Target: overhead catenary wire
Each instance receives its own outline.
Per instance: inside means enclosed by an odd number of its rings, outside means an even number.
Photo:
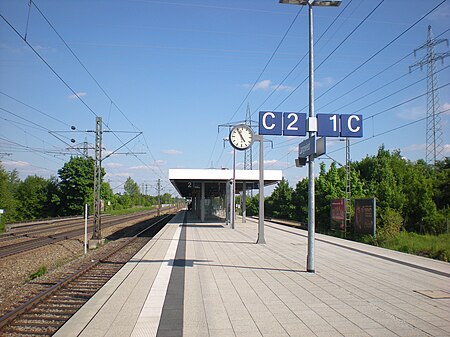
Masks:
[[[329,102],[322,106],[318,108],[318,110],[322,109],[339,100],[371,81],[400,63],[412,55],[414,54],[411,52],[401,58],[388,66],[377,73],[371,76],[359,84],[358,84],[343,94],[335,98]],[[409,75],[418,69],[415,69],[411,71],[404,74],[388,83],[384,84],[385,87],[396,81]],[[334,110],[337,111],[353,103],[357,100],[352,100],[351,102]],[[450,31],[450,27],[437,36],[437,38],[445,34]],[[358,100],[364,98],[367,95],[362,95]],[[380,86],[377,90],[381,89],[384,86]],[[374,93],[373,89],[371,89],[371,93]]]
[[[67,123],[59,119],[52,116],[47,113],[28,104],[1,91],[0,90],[0,94],[1,94],[9,98],[14,101],[23,105],[43,115],[47,117],[64,125],[65,126],[69,127],[71,126]]]
[[[102,86],[99,82],[87,68],[81,60],[72,49],[65,40],[58,32],[54,26],[50,21],[34,2],[35,1],[31,0],[30,1],[44,19],[67,48],[74,57],[100,89],[103,93],[110,101],[110,106],[108,120],[105,124],[106,127],[109,128],[109,121],[111,112],[111,108],[113,105],[132,126],[136,130],[142,132],[128,117],[116,103]],[[155,163],[157,162],[153,155],[151,150],[146,139],[145,134],[142,133],[146,147]],[[164,176],[164,172],[162,170],[159,165],[156,164],[162,176]],[[144,165],[148,166],[145,162],[141,161]]]
[[[259,81],[269,65],[274,57],[281,46],[290,30],[296,21],[298,17],[303,9],[303,7],[301,7],[294,18],[275,49],[272,53],[270,57],[256,79],[251,87],[248,91],[244,98],[241,102],[238,107],[230,118],[227,124],[232,122],[232,121],[255,87]],[[219,136],[217,133],[216,137],[209,161],[211,160],[215,150]]]
[[[432,13],[443,4],[447,0],[444,0],[434,7],[424,15],[416,21],[405,30],[383,47],[365,61],[360,65],[348,74],[336,84],[327,91],[328,92],[334,87],[346,79],[359,69],[370,61],[376,56],[387,48],[391,45],[425,18]],[[387,109],[378,113],[377,115],[388,111],[394,108],[399,106],[410,102],[421,97],[427,93],[420,95],[413,98],[412,99],[395,106]],[[287,97],[275,108],[272,110],[276,110],[281,104],[285,102],[288,97],[289,97],[292,93]],[[400,60],[394,63],[394,65],[398,64],[401,60],[406,59],[407,55]],[[375,75],[370,79],[372,79],[386,70],[386,69],[379,73]],[[300,85],[296,87],[296,89],[308,79],[306,78]],[[291,140],[287,140],[282,143],[287,143],[291,142]],[[449,31],[448,29],[439,35],[439,36]],[[301,111],[307,107],[304,107],[298,111]],[[322,97],[325,93],[324,93],[318,97]],[[412,54],[409,52],[408,56]],[[369,116],[370,118],[375,116]],[[324,64],[322,62],[320,65]],[[368,81],[363,82],[367,83]]]
[[[0,12],[0,16],[5,22],[14,32],[17,35],[22,39],[25,43],[51,71],[70,91],[95,117],[98,117],[97,113],[84,101],[80,95],[76,93],[76,92],[62,77],[44,58],[22,35]],[[155,170],[141,159],[135,155],[134,155],[142,164],[150,169],[156,174]],[[119,142],[123,145],[124,143],[116,133],[109,128],[109,126],[103,123],[109,129]],[[128,151],[130,149],[127,147]],[[162,170],[161,171],[162,174]]]
[[[308,51],[302,57],[290,71],[285,76],[281,81],[272,91],[268,96],[254,111],[254,113],[258,111],[272,96],[273,94],[277,92],[284,83],[298,67],[308,55]],[[350,4],[351,4],[352,0],[350,0],[346,5],[338,14],[314,43],[314,46],[319,43],[324,36],[331,28],[340,17],[346,10]],[[306,80],[306,79],[300,84],[301,86]]]
[[[364,66],[372,60],[378,55],[385,50],[404,35],[419,23],[432,13],[448,0],[443,0],[437,5],[416,21],[406,29],[398,35],[388,43],[372,55],[357,67],[350,72],[336,83],[327,90],[314,99],[317,101],[344,81]],[[318,69],[323,63],[322,63],[315,69]],[[301,110],[305,109],[307,107],[303,107]]]
[[[347,41],[349,37],[355,33],[362,25],[363,23],[367,21],[370,16],[378,9],[385,0],[381,0],[379,4],[368,14],[367,14],[365,18],[359,22],[357,26],[342,40],[338,45],[319,65],[314,68],[314,71],[318,70],[331,56],[334,53]],[[291,91],[273,110],[273,111],[277,109],[293,95],[308,79],[308,75],[304,80]],[[299,110],[303,110],[305,108],[303,108]]]
[[[427,95],[428,91],[427,92],[417,95],[411,98],[396,104],[385,109],[377,112],[367,117],[368,118],[373,118],[404,105],[405,105],[411,102]],[[292,139],[283,142],[284,145],[275,147],[275,149],[283,148],[288,146],[292,146],[292,142],[298,139]],[[449,86],[450,82],[449,82],[434,89],[438,90],[445,87]],[[426,117],[415,121],[412,123],[408,123],[404,125],[411,125],[419,121],[426,119]],[[290,153],[284,155],[278,159],[278,161],[288,156],[292,151],[288,152]],[[379,135],[374,135],[371,137],[364,140],[366,140],[374,138]],[[352,147],[353,146],[363,141],[352,143]],[[338,151],[336,150],[332,150],[329,154]],[[443,113],[449,110],[448,108],[441,113]],[[273,164],[269,164],[268,167],[275,165]],[[340,151],[346,147],[343,147],[339,149]],[[397,127],[400,129],[403,127]],[[385,132],[381,134],[385,134]]]

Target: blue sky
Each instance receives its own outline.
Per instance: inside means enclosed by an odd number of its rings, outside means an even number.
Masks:
[[[308,36],[307,7],[279,4],[277,0],[188,0],[184,1],[120,0],[34,0],[34,5],[28,6],[29,0],[3,0],[0,4],[0,139],[1,162],[7,170],[17,169],[22,179],[28,175],[53,176],[76,151],[67,148],[84,142],[93,143],[95,125],[95,116],[102,116],[104,124],[103,143],[107,155],[142,131],[141,135],[105,160],[106,179],[117,192],[122,192],[121,185],[129,175],[140,185],[147,184],[148,194],[155,194],[156,180],[161,178],[164,192],[174,192],[167,179],[169,168],[232,168],[231,146],[222,140],[228,135],[228,129],[217,126],[244,120],[248,105],[255,121],[260,110],[307,112]],[[426,96],[416,97],[427,92],[426,69],[415,68],[409,74],[409,67],[424,57],[426,51],[421,49],[414,58],[413,50],[426,42],[428,25],[432,26],[434,36],[450,39],[450,3],[445,2],[411,28],[414,23],[440,4],[441,0],[396,0],[392,1],[344,0],[339,8],[315,7],[314,12],[315,60],[316,113],[360,113],[364,119],[364,139],[353,141],[351,149],[352,161],[375,153],[382,143],[388,149],[398,149],[409,160],[425,158],[425,120],[403,127],[426,116]],[[298,145],[304,138],[273,137],[265,150],[265,169],[281,169],[292,187],[307,174],[307,168],[296,168],[294,164]],[[450,108],[449,58],[436,64],[439,93],[440,112]],[[344,143],[336,139],[328,139],[328,155],[341,163],[345,162]],[[449,111],[441,114],[443,150],[446,156],[450,155]],[[450,49],[443,43],[436,47],[436,52],[445,52]],[[84,66],[80,64],[48,22],[64,40]],[[258,150],[255,144],[252,158],[257,166]],[[242,167],[243,153],[237,153],[238,168]],[[285,34],[285,38],[269,63],[271,57]],[[322,157],[328,166],[332,160]]]

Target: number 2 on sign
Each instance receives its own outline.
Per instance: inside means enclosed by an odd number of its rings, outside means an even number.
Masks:
[[[298,115],[294,113],[290,113],[289,115],[288,113],[287,119],[289,119],[293,118],[292,122],[289,123],[287,127],[287,130],[296,131],[298,130],[298,127],[296,125],[298,121]]]

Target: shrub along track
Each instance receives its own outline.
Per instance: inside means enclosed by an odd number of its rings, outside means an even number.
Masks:
[[[114,247],[106,246],[97,260],[88,260],[79,265],[75,269],[60,280],[48,284],[44,290],[12,311],[0,318],[0,336],[51,336],[61,326],[90,298],[135,254],[171,219],[173,215],[168,215],[161,218],[153,219],[147,227],[136,234],[139,228],[135,227],[115,234],[115,236],[128,236],[117,240],[119,244]]]

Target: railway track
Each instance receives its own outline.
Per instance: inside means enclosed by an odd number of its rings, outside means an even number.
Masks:
[[[41,292],[9,313],[0,318],[0,337],[32,336],[51,336],[121,268],[133,256],[171,219],[173,215],[167,215],[162,218],[149,220],[152,224],[132,237],[122,238],[120,244],[113,249],[106,249],[102,257],[94,261],[88,261],[80,266],[57,282],[50,284]]]
[[[23,229],[0,237],[0,258],[2,258],[22,253],[30,250],[39,248],[49,244],[53,244],[61,241],[78,237],[84,234],[84,220],[68,220],[68,223],[57,223],[52,226],[47,225],[43,228],[37,227],[30,228],[26,230]],[[125,221],[129,221],[141,218],[145,215],[152,215],[156,214],[156,211],[151,211],[144,214],[142,212],[129,215],[114,217],[107,217],[102,223],[102,228],[105,228],[119,224]],[[88,231],[91,232],[93,225],[91,221],[88,225]],[[18,242],[7,243],[11,241],[19,239]],[[166,211],[171,210],[169,207]]]

